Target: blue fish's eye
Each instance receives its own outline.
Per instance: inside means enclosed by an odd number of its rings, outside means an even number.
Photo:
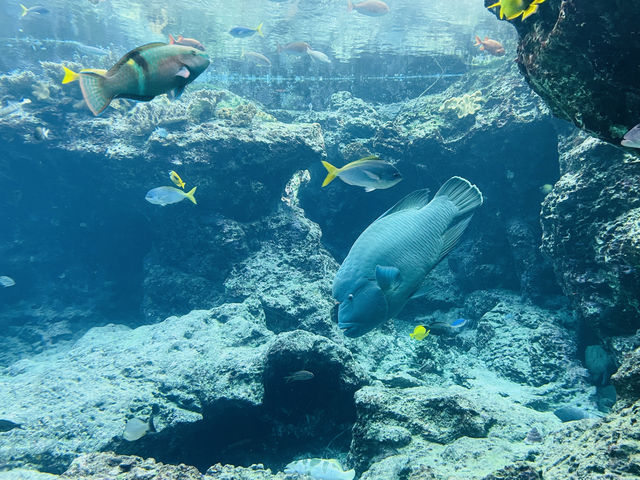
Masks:
[[[349,300],[352,300],[353,298],[353,294],[349,294],[348,297]]]

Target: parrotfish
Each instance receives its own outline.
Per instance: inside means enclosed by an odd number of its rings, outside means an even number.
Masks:
[[[630,130],[625,134],[621,143],[622,146],[633,148],[640,148],[640,123]]]
[[[430,331],[431,330],[427,330],[424,326],[420,325],[419,325],[417,326],[416,326],[413,332],[409,334],[411,338],[420,341],[427,337],[429,335]]]
[[[254,29],[240,26],[234,27],[229,31],[229,34],[237,38],[244,38],[252,36],[257,32],[260,36],[264,36],[262,30],[263,23],[261,23]]]
[[[334,459],[309,458],[295,461],[290,463],[285,467],[284,472],[290,474],[306,475],[315,480],[352,480],[355,476],[355,471],[352,469],[347,471],[343,471],[342,467],[338,461]]]
[[[350,0],[348,0],[348,10],[350,11],[355,10],[359,13],[369,16],[382,16],[390,12],[390,10],[388,5],[382,1],[378,0],[365,0],[354,5]]]
[[[374,156],[369,156],[350,163],[340,168],[337,168],[324,160],[322,162],[328,173],[323,182],[322,187],[326,186],[337,177],[347,184],[364,187],[366,192],[370,192],[377,189],[386,189],[393,186],[402,180],[400,172],[391,164]]]
[[[487,52],[494,56],[505,56],[505,50],[502,44],[496,40],[490,39],[486,37],[482,40],[477,36],[475,36],[476,42],[473,46],[479,46],[479,50]]]
[[[45,14],[50,13],[48,9],[42,6],[39,6],[27,7],[21,3],[20,6],[22,9],[21,17],[24,17],[30,13],[37,14]]]
[[[258,66],[271,67],[271,61],[265,56],[259,53],[251,51],[245,51],[243,50],[241,54],[241,58],[246,60]]]
[[[409,194],[367,227],[354,243],[336,275],[333,284],[333,296],[339,302],[338,325],[347,336],[356,337],[364,334],[400,312],[408,300],[420,291],[427,275],[455,246],[468,225],[474,212],[483,202],[482,194],[477,187],[461,177],[452,177],[440,188],[430,202],[428,190],[418,190]]]
[[[186,198],[190,200],[192,203],[197,204],[194,194],[197,187],[195,187],[188,192],[185,192],[176,188],[168,186],[161,186],[163,187],[158,187],[151,190],[146,194],[145,199],[150,203],[163,206],[180,202]]]
[[[169,36],[169,43],[172,44],[187,46],[195,48],[204,51],[205,49],[204,45],[196,39],[192,38],[188,38],[181,35],[180,34],[176,40],[170,33]]]
[[[512,20],[522,15],[522,20],[525,20],[529,16],[537,12],[539,3],[540,4],[546,0],[499,0],[499,1],[487,7],[488,8],[500,7],[500,19],[507,18],[507,20]]]
[[[120,97],[143,101],[149,101],[161,94],[170,93],[176,98],[180,96],[186,85],[190,83],[206,69],[210,62],[206,54],[192,47],[159,43],[151,43],[132,50],[119,60],[113,67],[103,74],[90,70],[83,70],[78,75],[83,96],[91,111],[96,115],[100,114],[114,98]]]
[[[311,57],[313,61],[318,62],[327,63],[331,63],[331,61],[327,55],[322,52],[314,50],[313,51],[310,47],[307,51],[307,54]]]
[[[171,180],[174,184],[182,189],[184,189],[185,185],[185,183],[181,178],[176,172],[172,170],[172,171],[168,172]]]

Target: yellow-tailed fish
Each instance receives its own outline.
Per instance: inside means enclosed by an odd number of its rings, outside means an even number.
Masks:
[[[163,206],[180,202],[186,198],[190,200],[192,203],[197,204],[194,194],[197,187],[195,187],[188,192],[185,192],[176,188],[168,186],[161,186],[163,187],[158,187],[151,190],[146,194],[145,199],[150,203]]]
[[[338,176],[346,184],[364,187],[366,192],[368,192],[378,189],[386,189],[393,186],[403,179],[400,172],[391,164],[374,156],[369,156],[350,163],[340,168],[338,168],[325,161],[322,162],[328,173],[323,182],[322,187],[326,186]]]
[[[101,75],[105,75],[108,71],[104,69],[83,69],[78,73],[77,73],[66,67],[62,66],[64,71],[64,75],[63,79],[61,83],[65,84],[80,80],[80,74],[84,72],[91,72],[96,73]]]
[[[512,20],[522,15],[522,20],[526,19],[529,16],[537,12],[538,6],[546,0],[499,0],[499,1],[487,7],[488,8],[500,7],[500,17],[502,20],[505,16],[508,20]]]
[[[171,181],[177,186],[183,189],[184,189],[185,185],[185,183],[178,174],[174,171],[170,171],[169,174]]]
[[[428,336],[431,330],[427,330],[424,326],[420,325],[416,326],[413,332],[409,334],[411,338],[421,341],[422,340]]]
[[[39,14],[45,14],[50,13],[48,9],[42,6],[39,6],[27,7],[21,3],[20,6],[22,9],[21,17],[25,17],[26,16],[30,13]]]

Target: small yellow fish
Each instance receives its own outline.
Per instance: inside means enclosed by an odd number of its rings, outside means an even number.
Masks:
[[[505,17],[509,20],[512,20],[522,15],[522,20],[526,19],[529,16],[537,12],[538,6],[546,0],[499,0],[499,1],[487,7],[488,8],[500,7],[500,20]]]
[[[420,325],[415,327],[414,332],[410,333],[410,337],[416,340],[420,341],[427,337],[429,335],[430,331],[431,330],[426,330],[425,326]]]
[[[185,183],[175,171],[170,171],[169,174],[171,181],[177,186],[183,189],[184,189],[185,185]]]
[[[64,76],[62,82],[64,84],[70,83],[79,80],[80,76],[79,74],[64,66],[62,66],[64,70]],[[84,69],[79,73],[86,72],[92,72],[101,75],[107,74],[107,70],[103,69]]]

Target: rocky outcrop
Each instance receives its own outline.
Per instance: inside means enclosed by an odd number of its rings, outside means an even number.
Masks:
[[[620,401],[619,405],[627,405],[637,403],[640,398],[640,347],[632,352],[628,353],[623,362],[611,379],[613,384],[616,388],[616,392]]]
[[[188,463],[204,470],[218,459],[244,465],[252,455],[257,460],[299,454],[301,444],[328,443],[345,422],[354,419],[353,394],[367,379],[345,348],[326,338],[299,331],[277,335],[268,329],[260,300],[253,298],[241,304],[226,304],[209,311],[195,311],[184,317],[172,317],[160,323],[135,329],[112,325],[92,329],[67,352],[49,356],[40,364],[37,359],[17,361],[0,376],[0,417],[23,425],[0,435],[0,462],[7,467],[34,466],[48,472],[61,473],[80,452],[108,450],[157,458],[163,461]],[[134,416],[146,420],[153,410],[157,432],[134,442],[126,442],[121,437],[126,421]],[[304,382],[287,383],[285,377],[302,368],[315,373],[317,378]],[[290,434],[291,430],[299,432],[294,439]]]
[[[640,88],[637,79],[640,74],[640,67],[635,60],[640,54],[640,40],[635,19],[640,15],[640,5],[634,2],[613,6],[607,1],[556,0],[546,2],[538,8],[538,12],[524,21],[517,19],[512,22],[520,36],[518,51],[518,65],[530,85],[547,103],[555,116],[570,121],[580,128],[616,145],[625,133],[640,121],[637,113],[640,109]],[[496,2],[485,0],[485,7]]]
[[[639,307],[640,277],[640,246],[638,242],[638,222],[640,218],[640,157],[619,150],[595,139],[576,136],[567,139],[562,145],[561,164],[565,173],[542,204],[541,221],[543,229],[542,250],[552,261],[559,281],[565,293],[586,323],[590,334],[601,337],[632,333],[640,327]]]

